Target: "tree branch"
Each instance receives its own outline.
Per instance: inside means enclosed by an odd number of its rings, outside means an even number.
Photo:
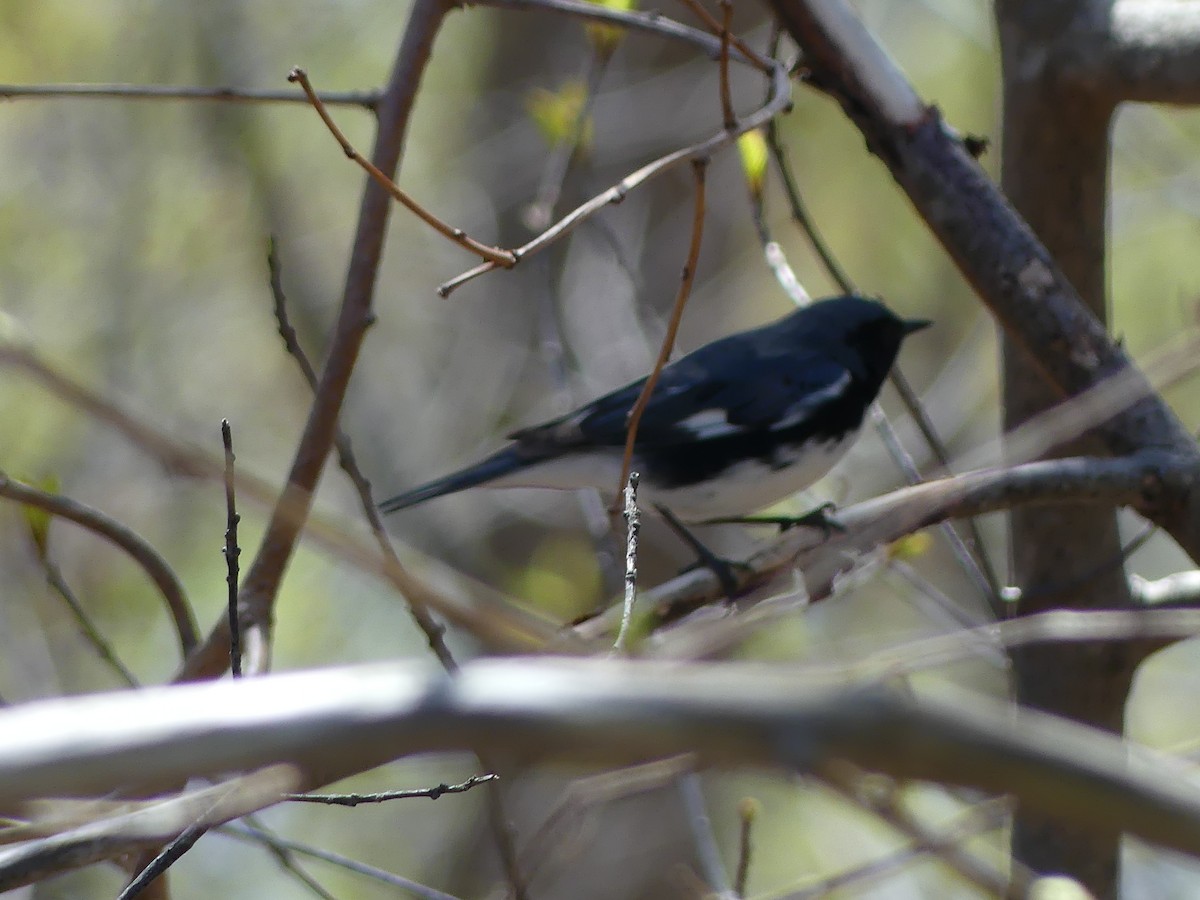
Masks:
[[[367,178],[341,306],[327,359],[304,430],[295,454],[285,490],[279,498],[258,551],[244,579],[241,594],[243,616],[248,625],[247,644],[265,649],[275,596],[310,509],[313,493],[335,438],[339,413],[365,332],[372,319],[372,298],[392,203],[389,194],[372,179]],[[436,35],[449,6],[445,0],[415,0],[388,84],[378,105],[379,128],[371,158],[374,165],[394,179],[417,90]],[[224,618],[211,632],[203,646],[187,660],[176,680],[212,677],[225,670],[229,638],[228,623]],[[248,660],[249,671],[261,671],[269,662],[263,657]],[[255,645],[249,642],[253,635],[260,636]]]
[[[795,672],[742,664],[692,666],[611,660],[526,659],[469,661],[455,677],[414,665],[380,664],[32,703],[0,711],[0,801],[7,804],[34,796],[100,793],[157,780],[250,768],[288,759],[300,767],[308,787],[411,753],[473,749],[529,760],[559,759],[579,763],[617,764],[668,754],[696,752],[701,764],[763,765],[820,773],[839,759],[898,778],[922,779],[1013,794],[1020,802],[1067,817],[1083,828],[1117,828],[1168,848],[1200,854],[1200,793],[1174,761],[1085,726],[974,696],[958,700],[919,698],[876,685],[832,684],[826,676],[806,680]]]
[[[1200,457],[1195,441],[1088,309],[1045,249],[933,108],[925,105],[868,32],[840,0],[766,0],[804,52],[812,83],[838,100],[964,274],[1016,344],[1059,392],[1070,397],[1116,374],[1135,381],[1138,399],[1097,428],[1111,452],[1123,454],[1145,449],[1167,450],[1195,463]],[[1189,493],[1155,511],[1155,520],[1195,559],[1200,560],[1200,500]]]

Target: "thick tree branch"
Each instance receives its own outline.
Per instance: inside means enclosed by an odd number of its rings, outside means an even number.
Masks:
[[[1116,374],[1137,381],[1139,399],[1097,429],[1112,452],[1123,454],[1145,449],[1165,450],[1200,463],[1200,452],[1191,436],[1086,307],[1052,258],[934,109],[923,104],[871,36],[840,0],[767,0],[779,19],[803,50],[811,81],[837,99],[864,135],[871,150],[878,155],[1012,339],[1063,397],[1074,395]],[[1162,525],[1193,558],[1200,559],[1200,502],[1194,494],[1185,494],[1155,512],[1155,523]]]
[[[46,701],[0,711],[0,801],[6,804],[41,795],[86,794],[202,774],[247,769],[285,760],[297,764],[310,787],[410,753],[475,749],[530,760],[556,759],[609,765],[693,751],[704,764],[759,765],[819,773],[839,759],[902,779],[915,778],[1014,794],[1019,801],[1069,817],[1081,828],[1119,828],[1171,849],[1200,854],[1200,790],[1188,782],[1181,765],[1090,728],[972,696],[961,700],[921,698],[875,685],[848,685],[820,677],[807,681],[796,672],[737,664],[694,666],[613,660],[529,659],[470,661],[454,677],[413,665],[385,664]]]
[[[1066,33],[1060,46],[1046,56],[1053,57],[1056,71],[1076,86],[1114,104],[1121,101],[1188,104],[1200,103],[1200,2],[1190,0],[1118,0],[1096,15],[1091,8],[1081,22]],[[1089,4],[1094,10],[1101,4]]]

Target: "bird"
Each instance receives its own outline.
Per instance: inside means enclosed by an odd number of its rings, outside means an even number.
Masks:
[[[927,319],[902,319],[880,301],[847,294],[813,302],[772,323],[715,340],[663,367],[636,430],[631,469],[640,475],[639,500],[678,522],[694,524],[748,515],[806,489],[828,473],[851,447],[907,336],[933,324]],[[642,378],[547,422],[510,433],[508,445],[471,465],[379,503],[381,512],[391,513],[476,486],[499,487],[596,488],[611,498],[618,489],[630,415],[647,379]]]

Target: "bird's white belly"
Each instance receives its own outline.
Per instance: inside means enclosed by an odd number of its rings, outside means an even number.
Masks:
[[[644,508],[663,505],[685,522],[700,522],[710,519],[746,515],[773,504],[809,487],[829,472],[854,442],[858,432],[851,432],[840,440],[805,444],[802,450],[781,447],[776,451],[776,467],[759,460],[742,461],[723,471],[715,480],[677,488],[660,488],[644,477],[639,488],[639,504]],[[565,489],[598,488],[607,498],[614,496],[621,473],[621,454],[609,451],[572,454],[546,461],[492,481],[487,487],[536,487]]]

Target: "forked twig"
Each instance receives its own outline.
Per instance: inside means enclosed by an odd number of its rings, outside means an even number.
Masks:
[[[495,265],[507,268],[515,264],[517,260],[512,253],[480,243],[469,236],[461,229],[450,226],[423,207],[381,170],[358,152],[337,126],[312,86],[304,69],[295,66],[288,75],[288,82],[298,83],[311,104],[347,156],[361,167],[394,198],[428,225],[444,236]]]

